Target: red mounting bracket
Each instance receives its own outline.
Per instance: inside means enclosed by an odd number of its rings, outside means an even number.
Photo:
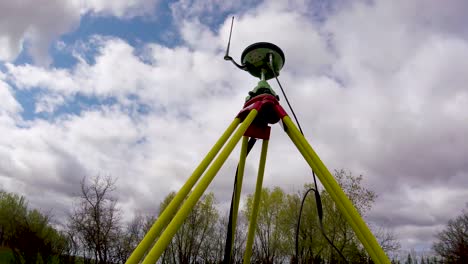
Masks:
[[[267,94],[262,94],[252,98],[244,104],[244,108],[243,108],[236,117],[240,118],[242,122],[248,114],[252,109],[256,109],[258,111],[258,115],[250,126],[244,134],[244,136],[252,137],[262,139],[269,139],[270,135],[271,128],[268,124],[275,124],[285,116],[287,116],[287,114],[280,104],[278,100],[273,95]]]

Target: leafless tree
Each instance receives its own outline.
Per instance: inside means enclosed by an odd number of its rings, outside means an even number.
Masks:
[[[234,241],[232,251],[232,263],[242,263],[245,250],[246,243],[247,237],[248,221],[243,213],[239,213],[236,225]],[[229,220],[229,214],[228,214],[221,218],[220,218],[217,224],[217,229],[214,237],[217,239],[214,243],[216,250],[212,251],[215,257],[213,259],[219,262],[224,259],[226,234]]]
[[[116,261],[120,263],[125,263],[130,256],[133,251],[142,239],[148,230],[147,226],[149,221],[154,222],[151,220],[155,219],[148,216],[144,217],[143,215],[137,214],[128,224],[127,222],[125,229],[122,229],[115,249]]]
[[[113,261],[115,257],[115,246],[120,230],[120,214],[119,210],[116,206],[116,199],[112,197],[112,193],[115,189],[115,181],[110,177],[95,176],[88,184],[85,177],[81,183],[81,194],[78,204],[73,210],[69,218],[69,223],[70,231],[76,235],[81,245],[81,250],[85,260],[92,258],[95,263],[104,264]]]
[[[450,220],[447,225],[445,229],[437,235],[438,241],[433,244],[433,248],[436,253],[440,255],[445,263],[468,263],[468,212],[464,212],[464,213],[454,219]]]
[[[396,237],[395,233],[391,230],[387,228],[383,227],[377,227],[373,232],[383,250],[388,254],[397,252],[400,249],[401,245],[399,241]]]
[[[64,258],[66,258],[67,259],[62,259],[62,262],[67,263],[75,263],[76,257],[78,255],[79,251],[79,239],[72,229],[68,228],[67,230],[63,232],[63,234],[66,240],[66,246],[64,252]]]

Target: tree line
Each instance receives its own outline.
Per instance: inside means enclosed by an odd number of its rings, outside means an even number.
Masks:
[[[69,213],[65,223],[60,225],[53,222],[50,214],[29,208],[25,198],[16,194],[0,191],[0,263],[124,263],[158,216],[138,214],[128,222],[123,223],[123,213],[117,205],[115,180],[110,177],[99,177],[81,181],[80,195]],[[318,220],[317,204],[313,195],[305,199],[297,239],[295,237],[300,208],[304,193],[313,186],[307,183],[302,190],[288,193],[279,187],[263,188],[251,263],[373,263],[370,259],[349,225],[334,204],[330,196],[324,191],[320,192],[323,211],[322,225]],[[222,263],[223,259],[228,217],[227,213],[220,213],[213,193],[207,193],[197,204],[162,255],[158,262],[171,264]],[[438,254],[438,258],[418,258],[409,254],[405,261],[394,259],[392,263],[426,264],[435,263],[468,263],[468,213],[449,221],[445,230],[439,233],[433,247],[434,251]],[[364,217],[371,208],[376,198],[376,194],[362,185],[362,176],[356,176],[344,170],[335,171],[334,176],[357,209]],[[242,263],[246,241],[248,220],[252,210],[252,195],[248,195],[239,215],[234,242],[232,259],[233,263]],[[383,228],[372,227],[373,231],[382,247],[389,254],[395,252],[401,247],[394,234]],[[176,194],[170,192],[160,204],[159,212],[163,211]]]

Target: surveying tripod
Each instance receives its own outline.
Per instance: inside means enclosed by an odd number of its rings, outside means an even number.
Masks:
[[[225,60],[230,60],[238,67],[261,79],[258,85],[249,93],[243,108],[211,149],[163,212],[128,259],[126,264],[138,264],[146,254],[142,264],[156,263],[161,256],[184,221],[203,194],[242,137],[242,143],[232,203],[233,211],[231,218],[232,223],[229,238],[232,242],[234,238],[249,138],[263,139],[252,211],[249,223],[246,247],[243,259],[244,264],[250,263],[260,200],[268,146],[270,135],[271,125],[282,121],[284,130],[309,165],[316,174],[324,187],[356,234],[370,256],[375,263],[390,263],[388,258],[352,203],[300,131],[279,103],[279,98],[270,86],[266,80],[277,77],[284,63],[284,55],[280,48],[273,44],[263,42],[250,45],[242,54],[242,65],[236,64],[226,52]],[[192,190],[197,181],[197,186]]]

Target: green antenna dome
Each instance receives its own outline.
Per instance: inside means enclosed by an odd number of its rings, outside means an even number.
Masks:
[[[251,45],[246,48],[243,52],[241,56],[241,61],[243,65],[245,65],[247,71],[252,75],[256,77],[261,78],[262,72],[264,73],[265,80],[267,80],[275,77],[275,73],[278,77],[280,71],[284,65],[285,59],[283,51],[277,46],[271,43],[265,42],[259,42]],[[272,70],[269,64],[269,54],[272,54],[272,61],[274,72]]]

